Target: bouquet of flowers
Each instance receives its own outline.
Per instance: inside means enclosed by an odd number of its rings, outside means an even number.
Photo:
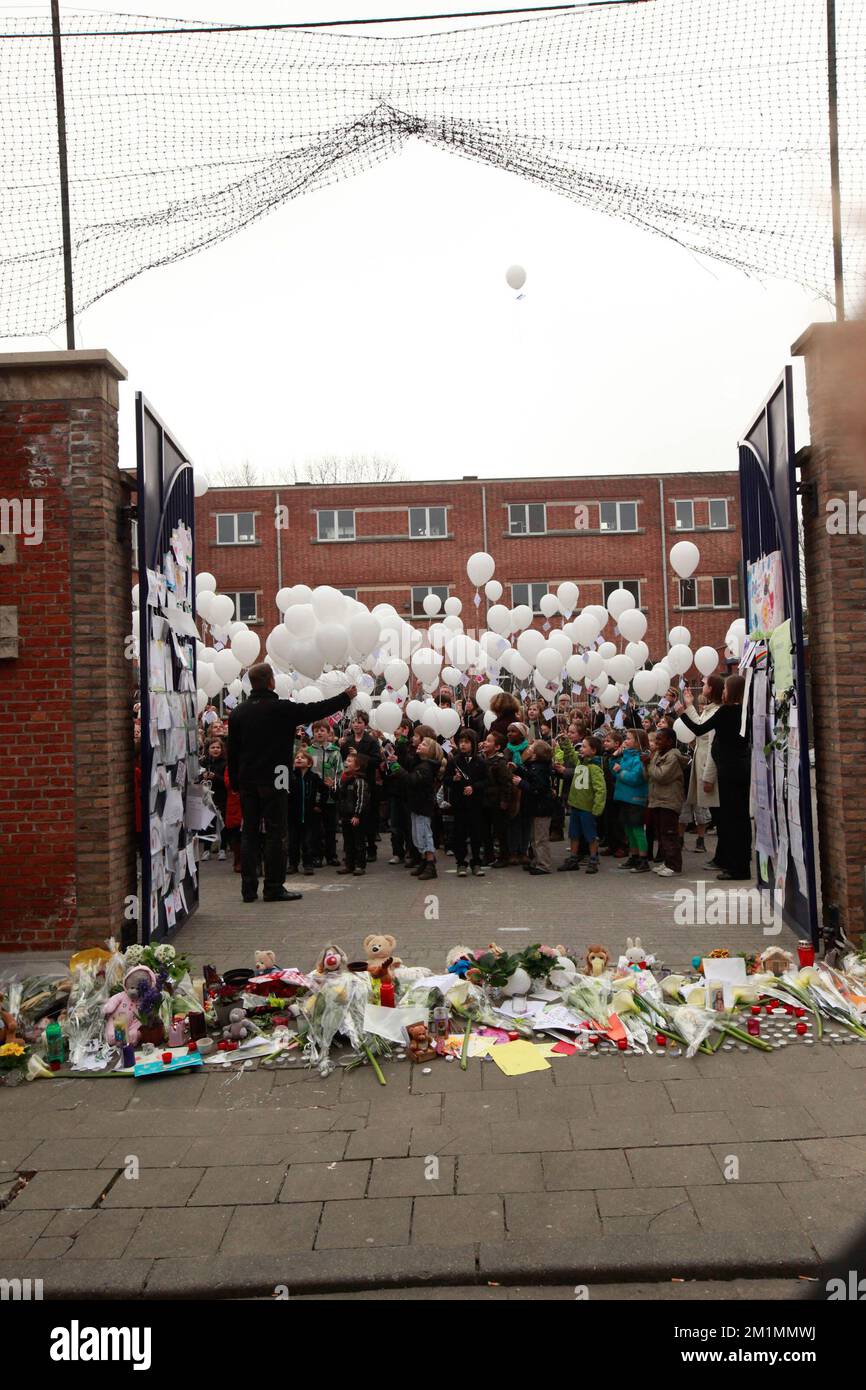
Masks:
[[[304,997],[300,1004],[299,1031],[304,1040],[304,1057],[312,1065],[316,1065],[324,1078],[335,1068],[330,1056],[332,1044],[338,1034],[342,1035],[356,1051],[364,1051],[364,1021],[365,1007],[369,996],[365,975],[346,972],[326,976],[316,991]]]

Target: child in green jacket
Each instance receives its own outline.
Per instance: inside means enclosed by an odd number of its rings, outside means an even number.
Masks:
[[[604,810],[607,795],[602,760],[602,741],[595,736],[587,735],[581,743],[579,752],[568,738],[559,739],[559,743],[565,765],[574,767],[568,802],[570,809],[569,831],[570,853],[560,868],[561,871],[576,871],[579,867],[579,845],[581,838],[588,844],[590,858],[586,873],[598,873],[598,839],[597,820]]]

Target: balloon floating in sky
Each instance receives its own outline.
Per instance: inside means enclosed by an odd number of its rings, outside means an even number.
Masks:
[[[526,273],[524,268],[519,265],[513,265],[506,271],[506,280],[509,287],[516,291],[520,291],[524,286],[526,279]]]

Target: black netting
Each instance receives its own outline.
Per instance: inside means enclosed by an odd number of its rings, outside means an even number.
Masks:
[[[309,30],[198,30],[187,22],[109,15],[63,16],[76,309],[81,309],[141,271],[186,255],[227,236],[286,200],[363,171],[414,137],[526,177],[603,214],[619,217],[757,276],[786,278],[830,299],[833,295],[824,0],[654,0],[404,37]],[[0,336],[34,335],[54,328],[63,320],[63,287],[52,43],[44,19],[0,19]],[[840,139],[848,273],[859,275],[866,185],[866,2],[838,0]]]

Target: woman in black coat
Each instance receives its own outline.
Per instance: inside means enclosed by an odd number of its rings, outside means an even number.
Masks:
[[[752,855],[752,832],[749,805],[751,774],[751,741],[740,734],[746,680],[741,675],[731,675],[725,680],[722,705],[715,713],[698,723],[688,714],[695,704],[690,690],[684,691],[684,706],[677,707],[683,722],[698,738],[714,733],[713,756],[718,772],[718,840],[716,859],[722,870],[716,877],[721,880],[748,880],[753,878]]]

